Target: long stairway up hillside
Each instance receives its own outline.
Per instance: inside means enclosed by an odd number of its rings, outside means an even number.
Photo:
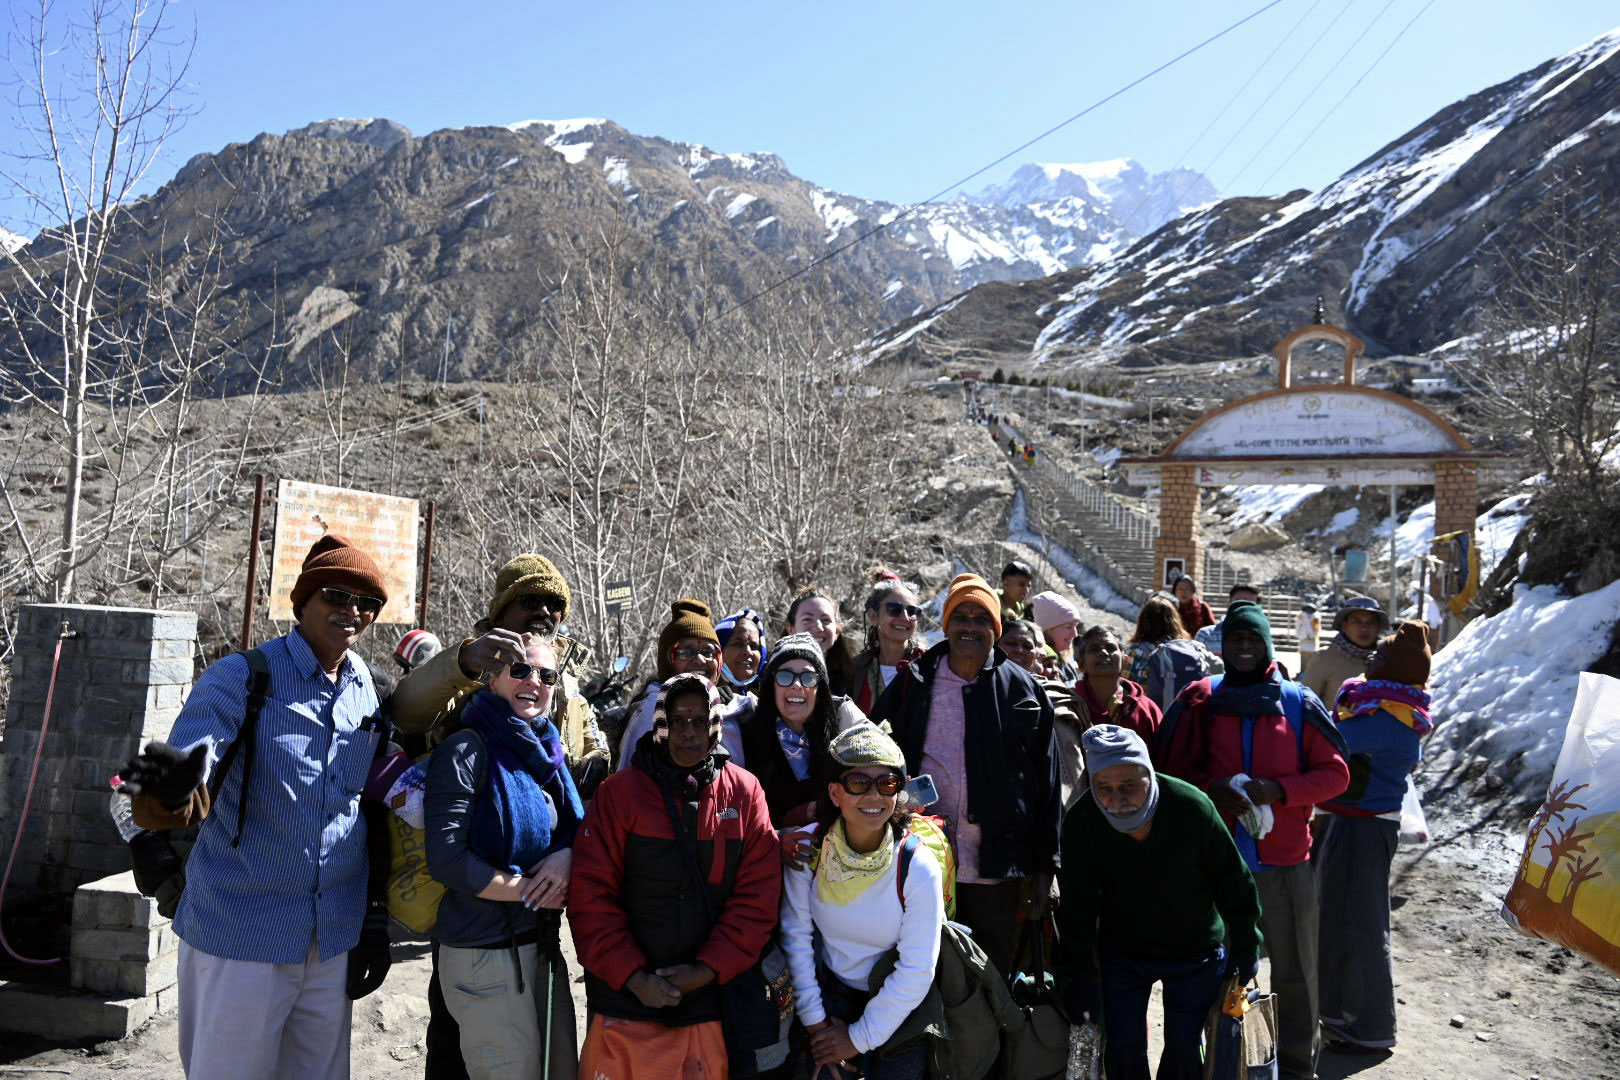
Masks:
[[[1006,454],[1008,445],[1032,444],[1036,450],[1034,467],[1025,466],[1019,454],[1017,471],[1031,519],[1036,529],[1066,549],[1126,598],[1139,605],[1151,595],[1150,583],[1156,580],[1157,566],[1154,545],[1158,532],[1157,519],[1059,464],[1043,444],[1031,440],[1006,420],[998,420],[1001,436],[999,451]],[[1224,614],[1225,597],[1231,585],[1248,579],[1247,572],[1206,551],[1201,560],[1200,591],[1219,617]],[[1282,594],[1263,597],[1276,649],[1297,649],[1296,619],[1300,598]]]

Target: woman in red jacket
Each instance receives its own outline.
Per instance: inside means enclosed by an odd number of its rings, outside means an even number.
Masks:
[[[1196,635],[1197,631],[1203,627],[1215,625],[1216,620],[1208,603],[1199,597],[1195,580],[1190,576],[1185,575],[1175,581],[1173,589],[1177,601],[1178,611],[1184,628],[1189,636]]]
[[[661,689],[651,730],[636,743],[631,765],[607,779],[597,791],[575,843],[569,917],[593,1018],[581,1053],[580,1076],[613,1080],[698,1075],[724,1080],[728,1073],[719,986],[754,968],[776,924],[782,882],[779,849],[762,790],[752,775],[729,763],[720,742],[719,698],[712,683],[697,674],[681,674],[669,679]]]

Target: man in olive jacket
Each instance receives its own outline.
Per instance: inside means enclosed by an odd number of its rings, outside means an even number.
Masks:
[[[994,591],[978,575],[964,574],[953,580],[943,609],[946,640],[903,667],[874,706],[872,720],[887,720],[905,756],[909,775],[931,774],[941,798],[929,810],[945,818],[957,852],[957,920],[968,926],[995,966],[1005,974],[1011,967],[1017,941],[1019,908],[1026,904],[1031,918],[1044,916],[1057,867],[1061,791],[1052,706],[1031,675],[993,647],[1000,634],[1000,605]]]

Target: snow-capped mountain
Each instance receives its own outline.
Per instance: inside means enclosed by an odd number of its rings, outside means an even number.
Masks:
[[[29,243],[29,238],[0,227],[0,247],[10,253],[21,249]]]
[[[1017,207],[1078,199],[1109,213],[1133,240],[1194,209],[1218,199],[1218,193],[1211,182],[1196,170],[1180,167],[1164,173],[1151,173],[1136,160],[1126,158],[1091,163],[1069,164],[1026,164],[1018,167],[1005,183],[988,186],[969,199],[976,204]]]
[[[1327,317],[1364,337],[1375,352],[1418,354],[1473,331],[1512,262],[1535,248],[1554,214],[1604,229],[1620,228],[1620,171],[1613,167],[1620,141],[1620,36],[1620,29],[1448,107],[1316,192],[1280,198],[1234,198],[1204,207],[1164,226],[1114,259],[1020,286],[1014,311],[1006,287],[983,287],[892,328],[876,340],[944,344],[1108,360],[1217,360],[1262,352],[1310,316],[1317,294],[1326,297]],[[1060,174],[1052,183],[1078,183]]]

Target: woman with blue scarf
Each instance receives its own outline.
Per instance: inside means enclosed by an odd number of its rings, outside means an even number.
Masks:
[[[542,1054],[550,1058],[552,1075],[572,1075],[576,1047],[569,979],[557,947],[572,861],[572,845],[583,811],[558,731],[549,717],[559,672],[551,643],[526,638],[525,660],[496,671],[464,709],[464,727],[435,750],[429,768],[425,803],[428,865],[435,879],[447,886],[434,932],[439,974],[449,1010],[459,1025],[462,1051],[469,1077],[527,1080],[541,1076]]]

